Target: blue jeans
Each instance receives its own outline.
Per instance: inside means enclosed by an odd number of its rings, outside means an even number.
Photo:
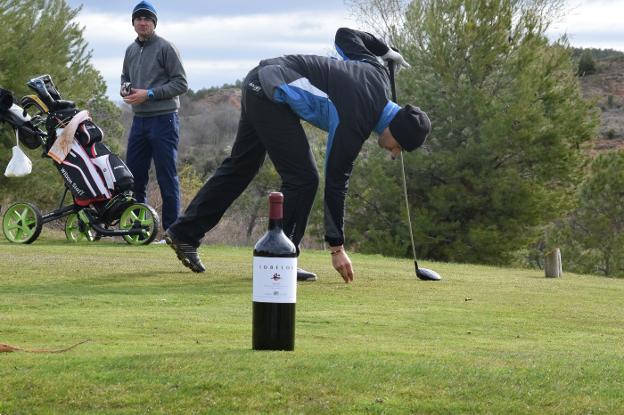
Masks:
[[[162,199],[162,225],[165,230],[177,219],[180,208],[180,200],[179,181],[176,168],[177,152],[179,137],[179,122],[177,113],[172,113],[151,117],[134,117],[128,141],[127,154],[127,164],[134,177],[134,194],[138,202],[146,203],[146,191],[149,178],[149,170],[152,159],[153,159]]]

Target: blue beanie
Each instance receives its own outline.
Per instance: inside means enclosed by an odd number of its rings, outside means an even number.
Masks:
[[[156,10],[153,5],[146,1],[142,1],[137,4],[133,10],[132,15],[132,22],[134,25],[134,20],[139,17],[144,17],[149,18],[153,20],[155,27],[157,24],[157,14]]]

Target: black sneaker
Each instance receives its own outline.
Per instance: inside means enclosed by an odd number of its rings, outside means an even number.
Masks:
[[[306,271],[300,268],[297,268],[297,281],[316,281],[317,279],[317,275],[311,272],[307,271]]]
[[[196,273],[200,273],[205,272],[206,269],[202,263],[197,253],[197,248],[190,244],[177,240],[167,231],[164,237],[165,242],[175,251],[178,258],[184,265]]]

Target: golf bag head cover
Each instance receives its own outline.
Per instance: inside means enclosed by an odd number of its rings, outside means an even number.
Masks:
[[[13,104],[14,100],[11,91],[1,88],[0,89],[0,111],[6,111],[10,109]]]
[[[27,82],[27,86],[36,92],[36,95],[43,105],[37,105],[45,112],[61,110],[67,109],[75,107],[75,103],[71,101],[63,100],[60,94],[49,75],[43,75],[32,79]]]
[[[5,89],[0,88],[0,121],[6,121],[15,130],[19,131],[19,142],[30,149],[37,149],[42,143],[41,139],[46,135],[31,123],[31,117],[26,113],[22,107],[14,103],[14,99],[12,93]]]

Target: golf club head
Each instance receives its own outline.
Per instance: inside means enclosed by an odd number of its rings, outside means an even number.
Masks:
[[[428,281],[437,281],[441,280],[441,276],[436,272],[430,269],[424,268],[419,268],[417,264],[415,262],[416,273],[417,277],[421,280]]]

